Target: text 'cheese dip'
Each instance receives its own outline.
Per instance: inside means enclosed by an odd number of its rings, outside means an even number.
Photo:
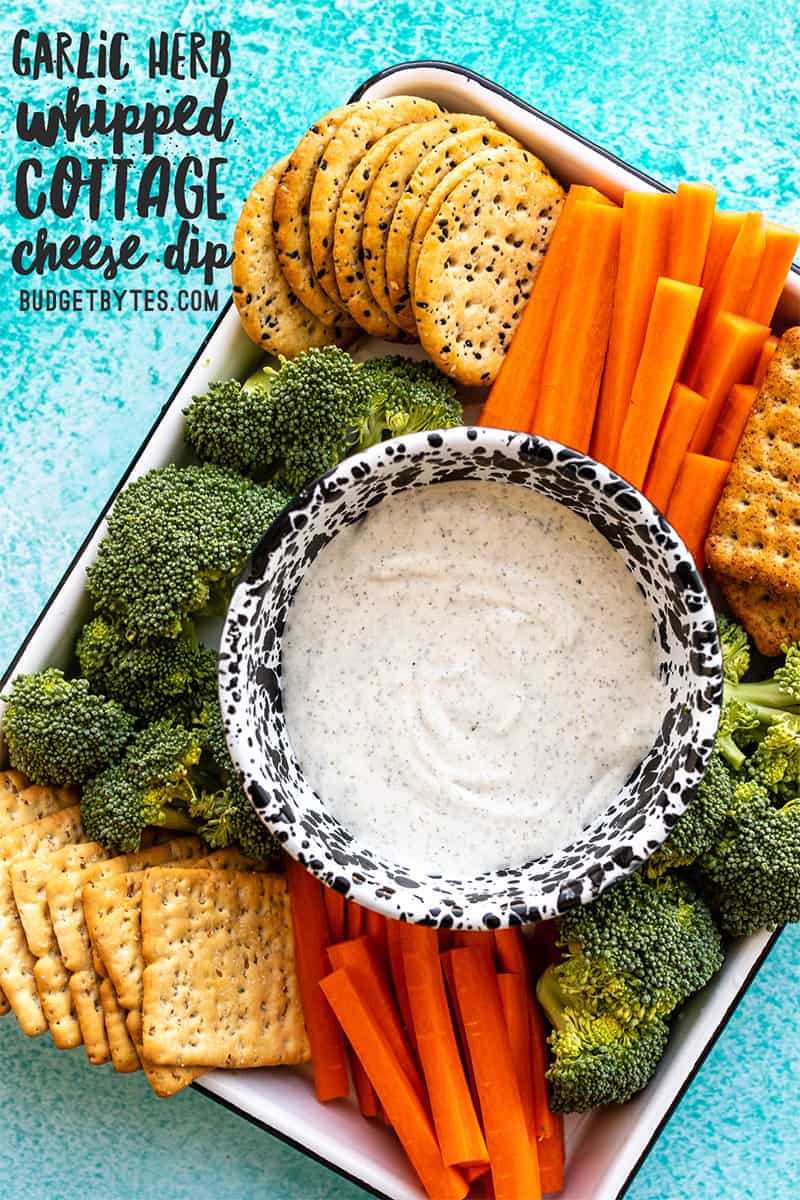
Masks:
[[[292,603],[283,640],[283,702],[290,739],[304,775],[331,813],[375,851],[412,869],[466,877],[548,852],[569,841],[607,805],[656,739],[666,705],[666,691],[658,679],[653,620],[620,555],[591,526],[568,509],[521,486],[474,481],[431,486],[390,496],[359,522],[337,534],[311,565]]]

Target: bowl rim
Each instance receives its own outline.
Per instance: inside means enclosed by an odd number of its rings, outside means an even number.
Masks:
[[[710,758],[721,712],[722,662],[714,607],[703,580],[685,543],[663,514],[644,494],[606,465],[555,440],[536,435],[484,426],[463,425],[444,430],[424,431],[380,442],[343,460],[305,486],[277,515],[250,555],[238,577],[223,625],[218,662],[218,687],[226,735],[234,767],[261,823],[271,832],[271,826],[250,791],[257,782],[241,764],[247,760],[238,745],[241,733],[235,728],[227,707],[240,711],[246,700],[240,680],[232,681],[227,668],[233,630],[239,624],[241,600],[248,586],[265,578],[268,558],[293,532],[292,515],[306,507],[317,490],[332,487],[342,491],[355,482],[347,467],[362,462],[369,466],[382,464],[388,447],[412,453],[438,454],[444,446],[451,450],[478,440],[496,449],[541,445],[553,453],[551,465],[563,475],[569,463],[575,471],[586,465],[596,470],[603,484],[619,485],[615,493],[632,492],[640,503],[640,515],[657,520],[675,543],[673,552],[687,589],[690,585],[703,601],[687,617],[694,628],[709,620],[713,626],[712,668],[703,675],[715,685],[716,699],[706,710],[696,710],[684,740],[695,745],[696,781],[675,794],[671,792],[662,807],[649,815],[646,825],[660,824],[659,843],[665,838],[694,795]],[[319,879],[365,907],[390,917],[430,924],[440,924],[429,915],[438,883],[463,887],[465,892],[509,869],[526,871],[535,860],[487,871],[458,883],[444,873],[418,872],[419,886],[403,897],[408,911],[399,914],[397,903],[379,896],[370,881],[354,879],[350,868],[340,868],[335,886],[329,870],[322,869],[314,851],[313,836],[300,819],[281,825],[279,837],[282,848]],[[548,919],[592,900],[643,864],[653,851],[628,854],[624,865],[615,859],[600,879],[588,873],[589,862],[580,867],[554,903],[542,905],[539,919]],[[488,907],[485,900],[476,905],[464,896],[464,917],[447,925],[457,930],[488,927],[471,910]],[[529,923],[510,909],[488,926],[494,928]],[[537,897],[531,894],[521,908],[534,908]],[[433,444],[431,433],[442,440]],[[313,793],[322,809],[325,804]],[[620,518],[627,511],[620,505]]]

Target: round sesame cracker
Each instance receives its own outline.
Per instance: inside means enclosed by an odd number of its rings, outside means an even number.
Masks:
[[[324,292],[337,303],[341,303],[336,281],[333,259],[334,232],[339,199],[350,175],[359,160],[381,136],[401,126],[430,120],[442,111],[434,102],[410,96],[396,96],[389,98],[365,102],[359,105],[342,121],[328,142],[320,159],[312,189],[308,217],[311,256],[316,277]]]
[[[368,196],[362,234],[363,263],[368,286],[374,298],[388,317],[395,321],[386,278],[386,247],[392,219],[397,204],[413,172],[428,152],[441,142],[457,133],[476,127],[493,127],[493,123],[486,118],[471,114],[450,113],[413,127],[391,152],[375,177]]]
[[[274,202],[275,241],[283,272],[292,290],[301,302],[325,324],[333,324],[345,310],[342,305],[331,299],[320,286],[314,273],[309,236],[308,215],[313,185],[325,148],[343,120],[355,111],[359,105],[347,105],[330,111],[313,124],[304,135],[289,158],[277,188]]]
[[[408,288],[408,262],[410,245],[417,219],[431,193],[444,176],[466,158],[480,150],[494,146],[519,145],[511,136],[493,127],[477,127],[450,136],[433,148],[421,161],[408,181],[394,211],[387,239],[385,261],[387,285],[394,318],[401,327],[411,334],[415,329],[415,319]]]
[[[439,369],[464,385],[485,386],[494,381],[530,292],[563,201],[564,192],[551,175],[540,173],[533,155],[517,149],[503,162],[489,162],[461,182],[446,198],[424,240],[417,265],[414,306],[421,343]]]
[[[232,270],[233,297],[244,329],[250,338],[266,351],[292,357],[310,347],[331,344],[347,345],[353,339],[354,327],[338,313],[334,325],[326,325],[304,306],[291,289],[281,269],[273,238],[273,207],[276,188],[288,160],[284,159],[272,167],[259,179],[248,196],[236,226],[233,245],[234,255]]]
[[[336,216],[333,258],[339,292],[354,320],[370,335],[388,340],[405,340],[406,336],[396,323],[378,305],[369,288],[365,276],[362,240],[366,207],[376,174],[397,143],[406,136],[409,126],[401,126],[380,138],[359,161],[351,173],[342,193]]]

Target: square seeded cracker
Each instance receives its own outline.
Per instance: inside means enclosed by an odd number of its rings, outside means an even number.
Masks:
[[[31,1037],[43,1033],[49,1028],[43,1013],[34,978],[34,959],[30,952],[14,899],[8,868],[13,862],[51,853],[66,845],[84,841],[79,806],[75,805],[22,825],[0,838],[0,984],[16,1015],[24,1032]]]
[[[706,544],[706,559],[716,574],[784,592],[800,594],[800,326],[785,332],[772,359],[738,447],[723,494],[718,504]]]
[[[750,583],[719,574],[717,581],[732,615],[744,626],[759,652],[768,657],[780,655],[783,645],[800,639],[800,594],[779,591],[757,583]]]
[[[62,961],[47,904],[46,885],[49,878],[66,871],[85,868],[92,863],[109,858],[111,854],[98,843],[78,843],[38,857],[19,860],[9,866],[9,875],[16,905],[30,951],[36,960],[33,973],[43,1012],[55,1044],[60,1049],[74,1048],[82,1043],[81,1031],[74,1012],[68,984],[69,976]]]
[[[100,982],[94,968],[91,944],[86,925],[82,901],[83,886],[93,880],[129,871],[143,870],[162,863],[188,858],[197,858],[204,853],[204,845],[198,837],[176,839],[145,849],[135,854],[123,855],[93,863],[82,869],[74,869],[49,878],[46,885],[47,900],[54,931],[64,965],[70,976],[68,987],[89,1060],[94,1066],[110,1060],[111,1054],[105,1031],[105,1023],[99,988]]]
[[[200,870],[174,871],[158,869],[147,872],[142,891],[142,931],[144,960],[143,1047],[145,1057],[157,1065],[243,1068],[308,1062],[309,1050],[297,983],[289,899],[285,878],[274,874]]]
[[[108,1041],[114,1062],[115,1028],[109,1026],[108,996],[104,994],[104,984],[113,984],[114,994],[120,1008],[129,1010],[125,1018],[126,1029],[153,1091],[160,1097],[176,1094],[209,1069],[204,1067],[187,1068],[156,1066],[143,1056],[141,1015],[143,963],[141,929],[141,892],[144,873],[129,873],[95,881],[85,886],[83,892],[84,911],[99,975],[109,977],[101,983],[100,996],[105,1012]],[[232,846],[195,861],[196,868],[266,871],[266,864],[249,858]],[[180,870],[179,863],[169,869]]]
[[[14,770],[0,772],[0,837],[12,830],[66,808],[76,805],[80,799],[77,789],[31,785],[21,772]]]

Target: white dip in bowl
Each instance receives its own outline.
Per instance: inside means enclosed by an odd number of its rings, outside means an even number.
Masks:
[[[608,806],[655,741],[670,699],[658,675],[654,620],[622,557],[600,533],[566,507],[530,489],[474,480],[410,489],[388,497],[321,550],[303,577],[289,611],[282,642],[282,697],[288,732],[300,769],[329,812],[364,843],[418,872],[443,870],[464,877],[544,855],[569,842]]]

